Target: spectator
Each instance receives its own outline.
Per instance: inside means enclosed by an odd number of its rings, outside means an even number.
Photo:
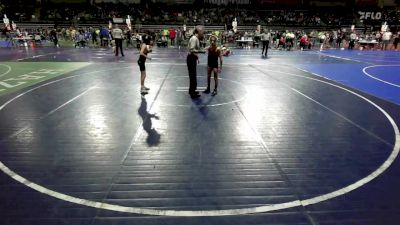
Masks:
[[[389,45],[392,35],[392,34],[389,29],[388,31],[384,32],[382,36],[382,40],[383,42],[382,46],[382,50],[387,50],[388,45]]]
[[[176,34],[176,30],[173,28],[172,27],[169,31],[170,44],[172,45],[176,45],[173,43],[175,42]]]

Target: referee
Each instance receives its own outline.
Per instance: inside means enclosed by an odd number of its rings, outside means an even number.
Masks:
[[[189,94],[193,100],[194,99],[200,97],[200,95],[198,91],[196,91],[197,87],[197,65],[199,61],[198,58],[197,53],[202,53],[206,52],[204,50],[200,50],[200,43],[199,39],[203,39],[203,27],[201,26],[196,26],[195,31],[194,29],[194,34],[189,40],[188,44],[188,48],[189,52],[187,58],[187,64],[189,75],[190,84],[189,85]]]
[[[118,56],[119,54],[119,48],[121,51],[121,55],[124,56],[122,45],[123,37],[123,32],[119,27],[117,23],[112,31],[112,35],[115,41],[116,48],[115,51],[115,56]]]
[[[269,45],[269,41],[270,43],[271,36],[270,32],[263,30],[262,34],[261,35],[263,47],[262,50],[262,56],[268,57],[267,56]],[[264,52],[265,50],[265,54]]]

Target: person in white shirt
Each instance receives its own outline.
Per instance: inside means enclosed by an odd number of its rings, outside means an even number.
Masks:
[[[189,39],[188,46],[188,48],[189,52],[187,58],[187,64],[189,75],[189,82],[190,80],[189,89],[189,94],[193,99],[196,98],[200,97],[200,93],[196,91],[197,87],[197,70],[198,58],[197,53],[204,53],[205,51],[200,49],[200,43],[199,39],[203,38],[203,32],[204,34],[203,27],[198,25],[194,31],[194,35]]]
[[[382,50],[386,50],[390,42],[392,35],[393,34],[389,31],[387,31],[383,33],[382,38],[383,43],[382,46]]]
[[[355,42],[357,38],[357,36],[355,32],[354,32],[350,34],[350,40],[348,49],[353,49],[355,45]]]
[[[269,41],[270,43],[271,36],[270,32],[263,30],[261,36],[262,43],[263,45],[262,52],[262,56],[268,57],[267,56],[269,45]],[[265,54],[264,52],[265,50]]]
[[[123,31],[119,28],[118,24],[116,24],[114,29],[112,30],[112,34],[113,38],[115,41],[115,56],[118,56],[119,54],[119,48],[122,56],[124,56],[122,45],[123,39]]]

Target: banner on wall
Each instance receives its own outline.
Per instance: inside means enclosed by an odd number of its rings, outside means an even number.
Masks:
[[[356,7],[357,6],[376,6],[378,5],[378,1],[376,0],[355,0]]]
[[[382,17],[382,13],[380,12],[367,12],[359,11],[358,14],[360,15],[359,19],[362,20],[380,20]]]
[[[123,24],[124,23],[124,19],[122,18],[113,18],[113,23],[119,24]]]

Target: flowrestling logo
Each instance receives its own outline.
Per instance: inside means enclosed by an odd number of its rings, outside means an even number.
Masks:
[[[358,19],[363,20],[380,20],[382,17],[382,13],[380,12],[366,12],[360,11],[358,12],[360,16],[360,18]]]

